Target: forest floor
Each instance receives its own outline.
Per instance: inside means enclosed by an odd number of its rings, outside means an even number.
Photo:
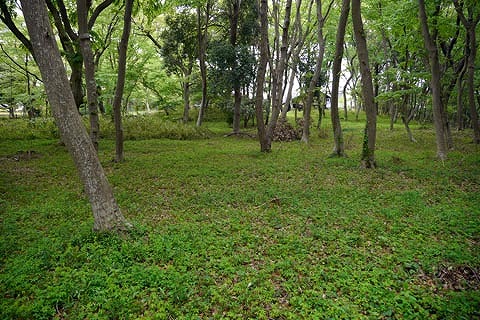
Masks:
[[[401,123],[391,132],[384,118],[379,124],[376,156],[379,169],[366,170],[359,167],[364,121],[342,122],[348,158],[330,158],[332,135],[328,123],[319,133],[314,129],[311,144],[307,146],[298,142],[274,143],[272,153],[261,154],[257,140],[223,136],[230,131],[225,123],[205,124],[213,132],[208,139],[181,140],[136,138],[125,142],[125,162],[120,164],[111,161],[114,155],[114,142],[108,138],[101,141],[99,154],[123,213],[135,226],[130,234],[94,234],[91,210],[69,155],[58,139],[35,133],[36,127],[25,133],[21,120],[17,120],[19,131],[13,133],[5,118],[0,124],[1,139],[0,148],[0,319],[405,319],[480,319],[480,148],[471,143],[471,131],[454,132],[455,148],[444,163],[436,160],[434,133],[430,126],[413,125],[416,143],[409,142]],[[41,125],[46,132],[55,130],[51,125]]]

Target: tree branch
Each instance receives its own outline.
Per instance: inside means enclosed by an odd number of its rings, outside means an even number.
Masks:
[[[35,60],[35,56],[33,53],[33,47],[29,39],[18,29],[13,20],[5,1],[0,1],[0,11],[3,15],[0,15],[0,19],[16,37],[27,49],[33,56]]]
[[[19,68],[25,72],[26,72],[32,76],[36,79],[41,82],[43,82],[42,79],[35,74],[29,71],[21,65],[14,60],[5,50],[2,44],[0,42],[0,48],[1,50],[9,60]]]
[[[105,0],[96,7],[93,12],[88,22],[88,29],[91,30],[92,30],[94,24],[99,15],[115,1],[113,0]]]

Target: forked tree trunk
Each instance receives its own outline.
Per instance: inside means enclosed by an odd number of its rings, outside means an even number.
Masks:
[[[280,54],[278,62],[276,66],[276,70],[272,70],[276,75],[273,82],[272,87],[272,112],[270,122],[268,123],[267,134],[271,140],[280,114],[283,96],[283,78],[286,65],[289,41],[290,18],[291,12],[291,8],[292,0],[286,0],[285,7],[285,13],[284,20],[282,26],[282,36],[280,50]]]
[[[342,130],[339,116],[338,103],[340,72],[341,74],[341,64],[343,56],[343,49],[345,32],[350,8],[350,0],[343,0],[341,12],[338,25],[335,48],[335,53],[332,70],[333,77],[332,81],[331,104],[331,118],[334,136],[334,144],[333,155],[338,156],[344,156],[345,154],[344,144]],[[345,116],[347,116],[346,105],[346,101],[344,101],[345,112]],[[346,98],[345,92],[348,81],[346,82],[344,90],[344,98]]]
[[[447,156],[447,143],[444,122],[444,109],[441,97],[441,85],[440,80],[441,76],[437,46],[429,30],[424,0],[418,0],[419,4],[419,15],[424,42],[425,47],[428,53],[428,58],[431,71],[431,83],[434,124],[436,133],[437,155],[440,160],[445,160]]]
[[[87,94],[87,100],[90,123],[90,137],[95,148],[98,152],[99,126],[99,122],[97,102],[98,102],[97,89],[95,78],[95,70],[93,53],[92,51],[88,27],[87,16],[88,9],[86,0],[77,0],[77,10],[79,30],[79,38],[81,51],[82,53],[85,70],[85,74]]]
[[[116,136],[116,149],[115,162],[122,162],[124,158],[123,130],[121,112],[121,105],[125,83],[126,71],[126,64],[128,44],[131,27],[131,19],[133,3],[133,0],[126,0],[124,16],[124,23],[122,37],[119,46],[118,68],[117,81],[113,104]]]
[[[368,50],[362,21],[360,0],[352,0],[352,19],[355,39],[356,43],[358,59],[359,59],[362,87],[363,100],[367,117],[361,162],[363,167],[368,168],[376,168],[375,154],[376,134],[376,121],[377,113],[374,101],[374,94],[371,71],[370,72]]]
[[[125,220],[119,208],[94,148],[75,106],[74,99],[63,63],[49,19],[45,4],[42,0],[21,0],[23,13],[32,42],[35,55],[44,83],[53,114],[61,135],[73,159],[92,207],[94,218],[94,231],[122,230],[126,229],[129,225]]]

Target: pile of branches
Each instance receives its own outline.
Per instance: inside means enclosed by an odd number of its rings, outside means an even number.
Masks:
[[[293,126],[285,119],[280,118],[277,123],[273,134],[273,141],[281,141],[286,142],[290,141],[299,140],[301,137],[302,131],[301,126],[299,130]]]

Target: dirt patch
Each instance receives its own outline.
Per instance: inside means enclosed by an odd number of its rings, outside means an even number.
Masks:
[[[448,267],[443,267],[435,274],[436,278],[440,281],[445,289],[453,290],[457,291],[468,290],[480,290],[480,267],[460,266],[454,267],[450,266]]]
[[[420,281],[425,285],[431,286],[440,287],[446,290],[460,291],[471,290],[475,291],[480,289],[480,266],[475,266],[461,265],[459,266],[442,266],[432,275],[426,274],[422,272],[419,272]]]
[[[13,155],[5,157],[7,159],[15,161],[28,161],[34,159],[40,158],[41,156],[41,154],[33,150],[28,150],[26,151],[17,151],[17,153]]]

